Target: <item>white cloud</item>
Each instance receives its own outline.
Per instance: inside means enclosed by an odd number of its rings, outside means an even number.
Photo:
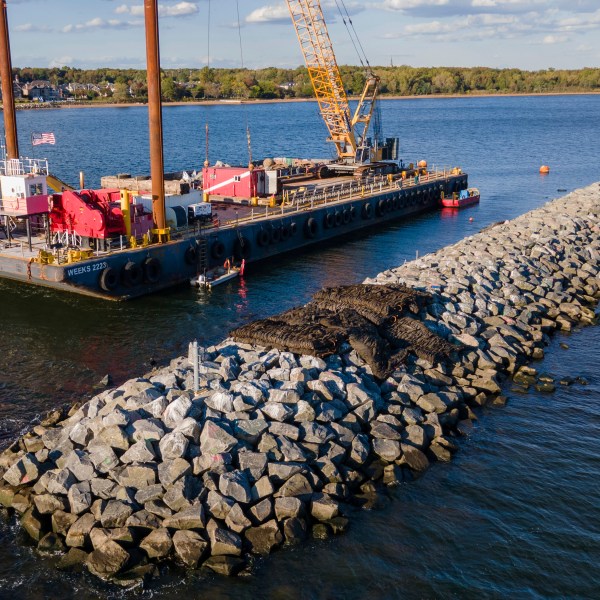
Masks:
[[[542,40],[544,44],[552,45],[553,44],[558,44],[566,42],[568,39],[568,37],[563,35],[546,35]]]
[[[382,4],[382,8],[401,11],[430,6],[443,6],[449,4],[449,0],[385,0]]]
[[[173,17],[186,16],[198,13],[199,9],[198,4],[194,2],[182,1],[172,5],[159,4],[158,9],[159,17]],[[130,5],[122,4],[116,8],[114,12],[117,14],[129,14],[133,16],[142,16],[144,13],[144,5]]]
[[[77,24],[69,24],[63,27],[61,31],[64,33],[81,32],[106,29],[128,29],[136,27],[143,27],[143,21],[123,21],[116,19],[109,19],[107,20],[97,17],[86,22]]]
[[[46,25],[38,25],[30,23],[24,23],[26,24],[19,25],[15,27],[15,31],[22,32],[47,32],[52,31],[50,27]]]
[[[270,5],[259,8],[251,12],[246,18],[246,22],[251,23],[262,23],[283,22],[287,23],[290,19],[290,14],[288,8],[283,4],[281,5]]]

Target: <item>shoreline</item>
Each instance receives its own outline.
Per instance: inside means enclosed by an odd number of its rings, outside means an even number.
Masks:
[[[548,92],[508,93],[456,94],[418,95],[405,96],[393,95],[382,95],[378,96],[378,101],[401,100],[450,99],[517,97],[572,96],[595,96],[600,95],[600,91],[578,92]],[[312,102],[316,102],[315,98],[287,98],[281,99],[207,100],[203,100],[168,102],[163,102],[163,108],[174,106],[178,107],[185,106],[231,106],[265,104]],[[64,103],[53,104],[49,103],[45,104],[16,104],[16,110],[50,109],[54,108],[65,109],[146,107],[147,103],[138,102],[116,103],[91,103],[74,104]],[[349,101],[356,101],[360,98],[355,96],[350,96]]]
[[[56,411],[0,455],[0,502],[19,516],[23,527],[43,551],[65,551],[61,565],[85,564],[93,574],[124,586],[156,573],[151,561],[164,559],[229,575],[248,568],[250,555],[265,555],[282,545],[342,533],[349,526],[350,505],[369,506],[376,500],[378,486],[392,486],[419,477],[433,461],[448,462],[457,449],[455,439],[468,434],[481,406],[503,406],[502,385],[512,378],[514,386],[551,393],[557,382],[539,376],[529,361],[542,358],[549,334],[596,322],[593,309],[600,297],[600,188],[598,182],[552,201],[513,220],[497,224],[431,254],[383,272],[353,288],[354,302],[348,289],[318,291],[312,305],[242,327],[221,343],[204,350],[196,378],[189,358],[175,358],[170,365],[103,392],[65,415]],[[328,342],[322,356],[292,353],[292,333],[283,324],[295,320],[307,325],[294,343],[312,344],[316,352],[324,341]],[[405,303],[364,302],[359,295],[394,295],[402,284]],[[145,552],[149,562],[132,566],[131,544]],[[252,344],[249,337],[270,336],[269,348]],[[344,305],[337,315],[322,311],[334,301]]]

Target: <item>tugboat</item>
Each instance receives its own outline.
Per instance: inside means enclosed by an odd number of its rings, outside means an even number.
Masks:
[[[441,203],[444,208],[461,208],[473,205],[479,203],[480,199],[480,191],[476,188],[469,188],[458,192],[453,192],[451,196],[447,196],[442,193],[441,199]]]

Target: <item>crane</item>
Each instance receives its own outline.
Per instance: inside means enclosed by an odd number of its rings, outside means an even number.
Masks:
[[[374,111],[379,90],[380,79],[369,69],[358,106],[352,115],[322,10],[320,0],[287,0],[287,4],[300,45],[322,117],[329,131],[329,140],[335,144],[339,161],[352,164],[363,163],[390,157],[384,148],[370,148],[367,143],[367,134]]]

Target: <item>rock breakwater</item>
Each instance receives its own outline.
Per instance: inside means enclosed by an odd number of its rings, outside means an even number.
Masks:
[[[372,505],[378,485],[392,485],[418,477],[433,461],[450,461],[459,435],[468,432],[479,405],[504,402],[500,394],[503,379],[512,375],[517,386],[552,385],[525,363],[542,356],[550,332],[593,321],[600,288],[600,188],[594,184],[511,221],[496,226],[442,250],[367,280],[365,289],[341,288],[319,292],[308,306],[233,332],[234,337],[206,350],[199,367],[199,389],[195,393],[193,370],[187,357],[174,360],[169,367],[103,392],[67,413],[55,411],[0,455],[0,504],[15,514],[41,552],[61,553],[60,568],[84,564],[93,574],[126,586],[157,573],[157,565],[170,560],[191,569],[201,567],[232,575],[252,564],[250,558],[311,536],[320,538],[346,530],[351,505]],[[317,355],[297,354],[308,343]],[[249,343],[256,335],[262,346]]]

